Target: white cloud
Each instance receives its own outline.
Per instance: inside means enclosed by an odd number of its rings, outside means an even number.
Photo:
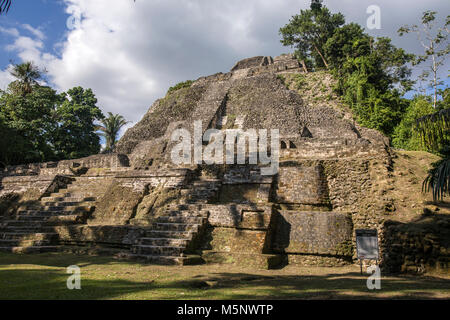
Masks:
[[[22,27],[31,33],[36,37],[41,40],[44,40],[46,38],[44,33],[40,30],[32,27],[31,25],[27,24],[23,24]]]
[[[122,114],[126,119],[136,123],[143,115],[154,100],[164,95],[167,88],[178,82],[221,71],[228,71],[237,60],[253,55],[280,54],[282,49],[277,36],[278,28],[289,16],[290,8],[298,7],[300,0],[288,0],[274,6],[272,1],[245,1],[231,0],[227,1],[211,0],[148,1],[66,0],[67,12],[79,20],[68,34],[66,41],[62,45],[61,58],[51,60],[47,67],[52,81],[61,90],[66,90],[76,85],[92,88],[99,99],[99,104],[105,112],[109,111]],[[265,33],[267,23],[272,24],[271,34]],[[274,12],[276,23],[266,20]],[[255,10],[264,14],[259,18],[254,15]]]
[[[20,35],[18,29],[0,29],[0,31],[15,37],[15,42],[8,48],[17,51],[22,60],[32,60],[47,68],[49,78],[59,90],[63,91],[78,85],[93,89],[104,112],[121,113],[126,119],[137,123],[154,100],[163,96],[168,87],[180,81],[191,79],[221,71],[227,72],[237,60],[256,55],[278,55],[292,50],[281,46],[278,33],[279,28],[288,22],[291,16],[308,7],[310,1],[290,0],[279,1],[267,0],[168,0],[138,1],[126,0],[117,1],[103,0],[65,0],[67,14],[72,14],[76,23],[71,23],[65,41],[56,45],[61,53],[60,57],[45,53],[44,40],[45,36],[40,29],[25,25],[20,27],[30,33],[30,37]],[[380,0],[377,4],[381,7],[382,21],[382,30],[371,31],[372,35],[394,37],[396,43],[407,48],[417,48],[415,39],[400,39],[395,35],[398,27],[407,23],[414,23],[422,11],[430,7],[444,13],[446,0],[431,0],[426,3],[418,0]],[[369,5],[374,4],[372,0],[343,0],[338,2],[324,1],[333,12],[340,11],[346,15],[347,21],[356,21],[364,26],[367,18],[366,9]]]
[[[14,37],[18,37],[20,35],[19,31],[15,28],[5,28],[0,26],[0,32]]]
[[[10,82],[14,81],[14,77],[10,74],[9,67],[4,70],[1,70],[0,73],[0,90],[5,90]]]

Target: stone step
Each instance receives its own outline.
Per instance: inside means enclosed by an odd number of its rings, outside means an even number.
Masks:
[[[62,222],[72,221],[76,222],[81,220],[83,216],[77,215],[18,215],[16,220],[14,221],[26,221],[30,222],[33,221],[42,221],[46,222],[57,221],[64,221]]]
[[[205,220],[205,217],[199,216],[192,216],[188,215],[184,216],[178,215],[174,215],[172,216],[161,216],[157,218],[157,222],[160,223],[167,223],[188,224],[203,224]]]
[[[74,210],[81,211],[91,211],[96,206],[24,206],[19,208],[19,211],[25,211],[29,210],[34,211],[76,211]]]
[[[49,240],[30,240],[14,239],[10,239],[4,240],[0,239],[0,247],[23,247],[44,246],[48,246],[53,242]]]
[[[171,204],[166,207],[167,210],[182,211],[187,211],[185,210],[192,211],[197,211],[202,210],[202,206],[201,205],[189,204]]]
[[[84,192],[79,191],[77,192],[64,192],[60,190],[56,193],[52,193],[47,197],[52,198],[89,198],[94,197],[94,194],[91,192],[86,191]]]
[[[203,199],[189,198],[188,200],[187,198],[187,203],[190,204],[207,204],[208,202],[208,200],[207,199]]]
[[[149,230],[145,232],[145,237],[150,238],[163,238],[180,239],[191,240],[192,238],[193,233],[188,231],[171,231],[153,230]]]
[[[140,254],[124,253],[119,254],[119,259],[132,260],[151,264],[162,265],[180,265],[199,264],[203,262],[193,263],[193,261],[202,261],[200,257],[196,259],[189,257],[162,256],[158,255],[146,255]]]
[[[58,234],[56,233],[0,233],[0,239],[7,240],[27,240],[42,241],[46,240],[48,241],[52,241],[58,239]]]
[[[94,197],[43,197],[42,199],[41,197],[41,202],[85,202],[96,201],[96,198]]]
[[[54,216],[61,216],[72,215],[73,211],[47,211],[25,210],[20,210],[22,211],[18,211],[17,215],[20,216],[47,216],[45,217]]]
[[[89,202],[84,201],[80,201],[76,202],[72,201],[62,201],[58,202],[46,201],[41,201],[41,205],[45,207],[67,207],[67,206],[71,207],[76,206],[76,207],[81,206],[87,206],[93,202],[91,201],[87,201]]]
[[[185,247],[173,246],[162,246],[142,245],[134,245],[132,248],[132,253],[137,254],[151,255],[170,256],[182,256],[183,253],[185,249]]]
[[[31,246],[27,247],[21,246],[17,246],[19,247],[0,247],[0,252],[13,253],[27,253],[25,254],[34,253],[54,252],[59,250],[59,246]]]
[[[47,226],[33,225],[35,226],[1,226],[0,229],[0,233],[53,233],[54,229],[53,227]]]
[[[156,222],[154,225],[156,230],[167,231],[183,231],[198,232],[198,230],[200,226],[199,224],[195,224],[175,223],[162,223]]]
[[[169,238],[141,238],[137,240],[137,244],[139,245],[160,246],[167,246],[182,247],[186,247],[189,241],[188,239],[183,239],[177,238],[179,239],[173,238],[175,239]]]
[[[207,211],[190,211],[186,210],[180,211],[168,210],[170,211],[166,211],[164,216],[177,217],[198,217],[207,218]]]
[[[50,217],[50,219],[44,220],[7,220],[3,222],[3,227],[28,227],[32,228],[39,227],[53,226],[62,225],[67,225],[76,224],[80,223],[80,217],[76,215],[72,215],[68,216],[60,216]]]

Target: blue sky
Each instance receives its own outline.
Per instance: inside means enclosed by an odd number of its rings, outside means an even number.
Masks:
[[[67,30],[66,25],[66,21],[69,15],[65,13],[65,5],[62,1],[40,0],[20,0],[14,2],[13,6],[8,13],[0,18],[0,26],[4,28],[15,28],[24,29],[24,35],[32,36],[31,32],[26,30],[22,25],[27,24],[43,32],[45,36],[44,43],[45,45],[44,50],[49,51],[56,55],[58,52],[54,46],[56,43],[64,41]],[[5,68],[11,59],[20,62],[20,58],[18,58],[15,51],[9,51],[4,49],[11,43],[13,37],[3,34],[0,39],[0,67]]]
[[[9,13],[0,17],[0,88],[4,88],[11,79],[6,69],[12,59],[16,64],[26,60],[33,60],[41,67],[47,69],[47,80],[60,92],[76,86],[92,88],[99,101],[99,105],[105,113],[109,111],[123,115],[134,123],[139,121],[154,101],[163,96],[169,87],[181,81],[219,72],[226,72],[240,59],[258,55],[279,55],[293,50],[280,45],[278,29],[289,21],[290,17],[309,6],[310,0],[227,0],[118,0],[15,0]],[[414,35],[401,38],[395,32],[401,25],[415,23],[424,11],[430,9],[438,11],[440,22],[450,11],[450,0],[378,0],[376,4],[381,8],[381,30],[367,30],[372,36],[390,36],[396,45],[404,48],[409,52],[420,53],[421,49]],[[346,17],[347,22],[354,21],[366,27],[368,6],[374,4],[373,0],[324,0],[332,12],[342,12]],[[448,60],[440,73],[449,85],[447,76],[450,65]],[[69,29],[67,22],[70,17],[72,22],[77,22]]]

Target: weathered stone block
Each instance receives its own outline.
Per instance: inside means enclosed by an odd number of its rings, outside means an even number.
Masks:
[[[267,246],[266,239],[267,232],[263,231],[249,230],[242,230],[231,228],[221,228],[217,227],[215,228],[210,228],[206,231],[206,235],[204,243],[202,247],[206,250],[211,250],[219,252],[246,253],[264,253]]]
[[[273,248],[275,252],[310,254],[323,254],[352,256],[352,244],[351,244],[353,229],[351,217],[349,215],[335,212],[309,212],[287,211],[280,211],[276,217]]]
[[[305,163],[288,162],[280,164],[276,194],[277,201],[281,203],[314,204],[312,205],[324,205],[328,204],[328,192],[325,175],[324,177],[322,166],[319,164],[304,162]]]
[[[272,214],[272,210],[271,206],[238,205],[234,204],[232,205],[211,205],[205,206],[205,210],[209,211],[209,218],[208,220],[210,225],[216,227],[228,227],[244,229],[268,230]]]

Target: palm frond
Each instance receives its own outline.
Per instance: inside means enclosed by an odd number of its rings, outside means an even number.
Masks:
[[[434,201],[443,200],[443,197],[450,194],[450,159],[444,159],[434,164],[434,167],[430,170],[428,175],[425,179],[422,186],[422,192],[432,192],[433,198]]]
[[[0,14],[7,13],[9,11],[11,4],[12,0],[0,0]]]
[[[430,150],[437,151],[443,147],[448,141],[450,137],[450,109],[445,109],[438,112],[419,118],[416,122],[415,130],[421,138],[423,144],[426,148]]]
[[[122,127],[129,123],[129,122],[124,119],[124,117],[118,114],[114,114],[108,111],[108,116],[101,120],[102,125],[97,126],[97,130],[100,131],[99,135],[105,138],[106,142],[106,150],[113,150],[115,146],[117,141],[117,137]]]
[[[423,144],[428,149],[441,154],[444,158],[438,162],[434,163],[432,169],[430,169],[427,176],[423,182],[422,187],[422,192],[432,192],[433,198],[434,201],[443,200],[443,196],[450,195],[450,161],[449,157],[450,151],[449,143],[450,139],[450,109],[445,109],[440,111],[420,118],[416,121],[416,125],[414,129],[420,136]]]

